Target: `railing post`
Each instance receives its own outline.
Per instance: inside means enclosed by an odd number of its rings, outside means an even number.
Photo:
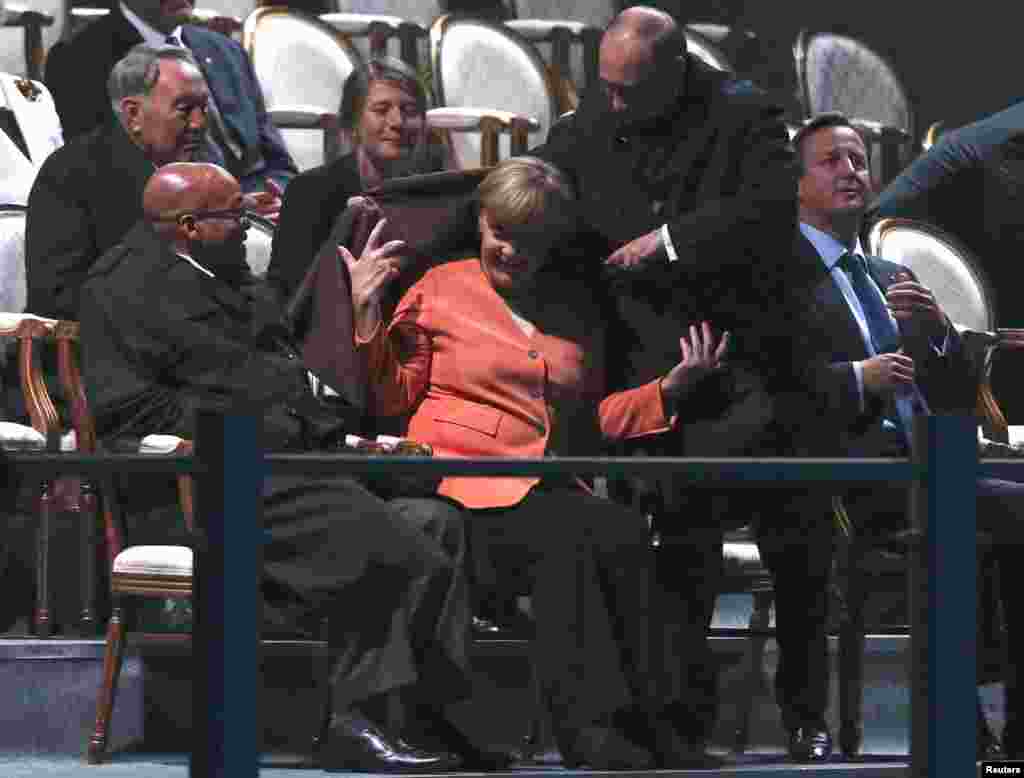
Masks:
[[[264,466],[259,437],[259,419],[252,417],[202,413],[197,420],[196,463],[204,470],[196,479],[196,527],[203,533],[195,555],[194,616],[193,748],[190,759],[191,778],[247,778],[258,775],[259,735],[257,711],[259,690],[258,651],[260,620],[260,575],[262,555],[261,493]]]
[[[911,526],[920,532],[921,541],[913,545],[908,602],[911,622],[910,674],[912,695],[911,716],[911,773],[918,778],[956,778],[974,774],[976,755],[976,492],[977,456],[976,421],[961,416],[923,416],[915,418],[915,457],[926,469],[926,475],[911,486]]]

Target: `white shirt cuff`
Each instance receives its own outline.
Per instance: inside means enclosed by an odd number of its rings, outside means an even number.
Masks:
[[[856,379],[858,391],[860,413],[864,413],[866,409],[862,371],[863,371],[862,361],[853,361],[852,365]]]
[[[662,243],[666,250],[669,262],[676,262],[679,258],[671,238],[668,226],[668,224],[664,224],[661,229],[661,237]]]
[[[945,357],[948,349],[951,326],[947,321],[947,324],[944,336],[942,340],[941,346],[936,344],[934,340],[930,342],[938,357]]]

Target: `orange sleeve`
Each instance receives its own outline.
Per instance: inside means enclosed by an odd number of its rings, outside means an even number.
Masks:
[[[368,379],[374,404],[373,410],[377,415],[386,416],[400,415],[412,409],[419,401],[428,388],[431,368],[432,340],[426,323],[429,315],[430,286],[428,278],[424,277],[406,292],[399,304],[387,328],[379,324],[369,339],[355,335],[356,350],[366,361]]]
[[[665,406],[661,391],[659,378],[639,387],[614,393],[604,398],[598,406],[598,419],[602,436],[608,440],[621,440],[669,431],[675,426],[678,417],[666,418],[664,410]]]

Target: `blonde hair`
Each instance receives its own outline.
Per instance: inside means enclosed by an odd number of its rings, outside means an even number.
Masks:
[[[478,196],[481,207],[495,223],[507,226],[516,226],[536,222],[542,222],[560,226],[568,232],[575,224],[575,197],[571,186],[562,172],[555,166],[538,158],[527,156],[518,156],[503,161],[488,174],[478,187]]]

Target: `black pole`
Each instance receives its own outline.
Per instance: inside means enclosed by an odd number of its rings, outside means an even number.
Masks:
[[[260,575],[262,555],[262,484],[264,464],[259,438],[259,421],[254,417],[202,413],[197,421],[196,460],[205,470],[195,479],[196,522],[201,534],[195,557],[193,648],[196,669],[193,698],[193,744],[189,773],[192,778],[247,778],[258,775],[259,725],[257,710],[259,689],[258,648],[260,617]]]
[[[957,778],[975,774],[977,689],[976,676],[976,475],[978,471],[976,421],[964,417],[932,416],[915,418],[915,455],[926,467],[926,476],[911,487],[911,526],[921,531],[922,541],[914,547],[910,572],[909,602],[911,623],[911,773],[919,778]]]

